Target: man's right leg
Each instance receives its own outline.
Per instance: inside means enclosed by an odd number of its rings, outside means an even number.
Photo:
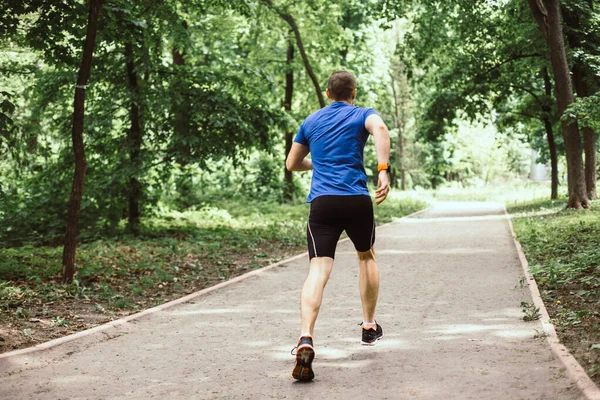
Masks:
[[[301,299],[301,336],[296,349],[296,362],[291,376],[299,380],[310,380],[314,378],[314,373],[312,367],[312,362],[315,356],[313,344],[313,335],[314,327],[320,308],[323,296],[324,289],[328,281],[333,265],[333,258],[329,257],[313,257],[310,262],[309,273],[302,290]]]
[[[315,257],[310,260],[309,274],[304,284],[301,296],[301,327],[302,329],[301,336],[313,336],[314,327],[320,308],[322,301],[324,289],[328,281],[333,265],[333,258],[327,257]]]
[[[311,380],[315,376],[312,367],[312,362],[315,356],[312,338],[316,321],[322,301],[324,289],[328,281],[333,265],[336,246],[343,229],[338,223],[336,219],[337,201],[329,196],[317,197],[312,203],[307,228],[307,241],[310,260],[309,272],[304,284],[301,295],[301,336],[296,347],[296,362],[292,374],[295,379],[304,380]]]

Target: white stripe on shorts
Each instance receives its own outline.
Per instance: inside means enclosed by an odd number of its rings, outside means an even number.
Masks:
[[[372,248],[374,244],[373,242],[375,230],[375,221],[373,221],[372,235],[371,236],[370,248]]]
[[[307,222],[308,229],[313,243],[313,248],[315,253],[315,257],[318,257],[317,252],[316,246],[313,234],[312,233],[309,222]]]

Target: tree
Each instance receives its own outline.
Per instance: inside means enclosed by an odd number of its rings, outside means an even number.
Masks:
[[[591,1],[586,0],[569,4],[561,3],[561,8],[567,40],[573,57],[572,75],[573,85],[579,98],[586,98],[593,94],[595,88],[591,88],[590,79],[594,74],[586,63],[584,54],[599,54],[598,47],[600,43],[599,32],[594,32],[591,28],[592,24],[588,23],[584,26],[583,20],[593,20],[593,6]],[[589,126],[580,124],[583,136],[585,159],[585,178],[587,194],[592,199],[596,199],[596,136],[594,130]]]
[[[547,68],[545,66],[542,70],[542,76],[544,81],[545,97],[542,107],[542,118],[547,138],[550,155],[551,165],[551,199],[557,199],[558,195],[558,160],[555,140],[554,137],[553,126],[551,118],[552,112],[552,107],[550,103],[552,99],[552,87]]]
[[[286,65],[287,68],[286,73],[285,96],[283,103],[284,110],[289,113],[292,109],[292,105],[294,86],[294,73],[292,68],[292,64],[294,57],[294,44],[290,37],[288,43]],[[294,188],[292,172],[285,168],[285,161],[291,149],[293,140],[293,132],[287,131],[284,133],[285,147],[284,170],[285,187],[284,192],[284,200],[291,201],[293,197]]]
[[[128,219],[129,229],[135,234],[139,234],[140,212],[140,200],[142,193],[142,188],[138,176],[141,170],[141,152],[144,134],[144,130],[141,112],[141,100],[139,80],[135,59],[133,45],[130,39],[127,39],[125,46],[125,51],[126,69],[131,97],[130,114],[131,124],[127,136],[128,146],[131,168],[131,172],[129,176],[129,196]]]
[[[521,7],[518,2],[502,3],[462,1],[441,3],[434,1],[423,0],[398,3],[385,1],[387,11],[392,17],[403,16],[409,20],[409,29],[397,54],[406,65],[407,74],[415,88],[417,131],[418,139],[426,143],[429,155],[427,164],[431,183],[434,187],[455,175],[448,160],[453,148],[445,143],[461,118],[473,121],[494,118],[493,113],[498,112],[504,103],[514,103],[516,97],[528,95],[529,87],[524,90],[515,84],[515,80],[529,82],[534,74],[538,73],[542,57],[535,42],[529,36],[530,20],[524,22],[521,17]]]
[[[313,70],[305,50],[304,46],[298,26],[292,15],[275,6],[271,0],[264,0],[267,5],[272,9],[289,25],[295,36],[297,46],[302,58],[306,72],[313,84],[321,108],[325,107],[326,105],[319,82]]]
[[[79,225],[79,218],[85,180],[87,164],[83,139],[83,134],[85,111],[85,93],[90,75],[98,25],[98,16],[104,0],[90,0],[88,16],[87,31],[84,45],[83,56],[79,71],[75,92],[72,135],[73,147],[75,158],[75,171],[69,204],[62,264],[62,277],[65,282],[71,282],[74,277],[75,267],[74,267]]]
[[[408,79],[405,72],[405,65],[399,60],[392,63],[390,74],[391,83],[394,105],[394,122],[393,127],[398,133],[398,138],[396,144],[399,157],[400,181],[400,187],[402,191],[406,190],[406,131],[408,107],[408,99],[410,95]]]
[[[568,67],[563,37],[558,0],[527,0],[534,18],[545,37],[548,46],[555,84],[558,109],[558,113],[562,116],[567,108],[574,100],[569,69]],[[577,122],[563,119],[561,123],[565,146],[567,164],[569,196],[567,207],[572,208],[581,208],[589,206],[589,202],[586,187],[581,151],[581,142]]]

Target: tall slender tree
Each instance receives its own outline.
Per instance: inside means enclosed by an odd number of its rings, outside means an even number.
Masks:
[[[546,135],[550,155],[551,167],[551,199],[557,199],[558,193],[558,160],[555,140],[554,137],[553,126],[551,118],[552,108],[550,101],[552,101],[552,86],[547,67],[542,68],[542,75],[544,82],[545,97],[542,106],[542,118]]]
[[[134,47],[131,41],[127,40],[125,44],[125,51],[126,69],[129,88],[131,98],[130,103],[130,115],[131,125],[128,131],[127,138],[131,170],[129,174],[129,190],[128,225],[132,233],[139,234],[140,212],[140,201],[142,193],[142,189],[139,177],[141,170],[141,154],[144,132],[141,107],[141,100],[139,79],[134,52]]]
[[[399,158],[400,180],[400,187],[402,191],[406,190],[406,129],[408,108],[409,86],[404,64],[399,60],[392,63],[392,67],[390,73],[391,85],[394,104],[393,127],[398,133],[398,138],[396,143],[396,147]]]
[[[294,86],[294,76],[292,63],[294,59],[294,43],[292,39],[292,35],[290,35],[290,39],[288,41],[286,64],[287,69],[286,72],[286,77],[285,96],[283,104],[285,111],[289,113],[292,109],[292,105]],[[294,188],[292,172],[284,167],[285,184],[284,195],[284,199],[287,201],[291,201],[293,197]],[[293,140],[293,132],[287,131],[285,133],[285,159],[286,159],[291,149]]]
[[[559,0],[527,0],[537,25],[544,35],[548,46],[555,84],[558,109],[558,113],[562,116],[566,109],[574,100],[573,92],[566,54],[560,17]],[[567,165],[567,173],[569,196],[567,207],[572,208],[589,207],[581,149],[581,140],[576,122],[563,119],[561,125],[565,146]]]
[[[85,109],[85,92],[90,75],[98,25],[98,16],[104,0],[90,0],[86,35],[82,60],[79,71],[75,91],[72,136],[72,140],[75,159],[75,170],[69,204],[62,264],[62,273],[63,281],[68,282],[73,281],[75,270],[75,260],[81,203],[84,187],[87,165],[83,136]]]

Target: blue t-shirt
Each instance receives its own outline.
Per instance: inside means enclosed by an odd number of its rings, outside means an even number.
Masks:
[[[317,197],[325,195],[369,195],[367,187],[367,178],[364,166],[364,149],[369,133],[365,127],[365,122],[368,116],[376,113],[373,109],[356,107],[344,102],[334,102],[328,106],[310,115],[302,124],[294,141],[308,147],[310,151],[313,165],[312,187],[306,202],[310,202]]]

